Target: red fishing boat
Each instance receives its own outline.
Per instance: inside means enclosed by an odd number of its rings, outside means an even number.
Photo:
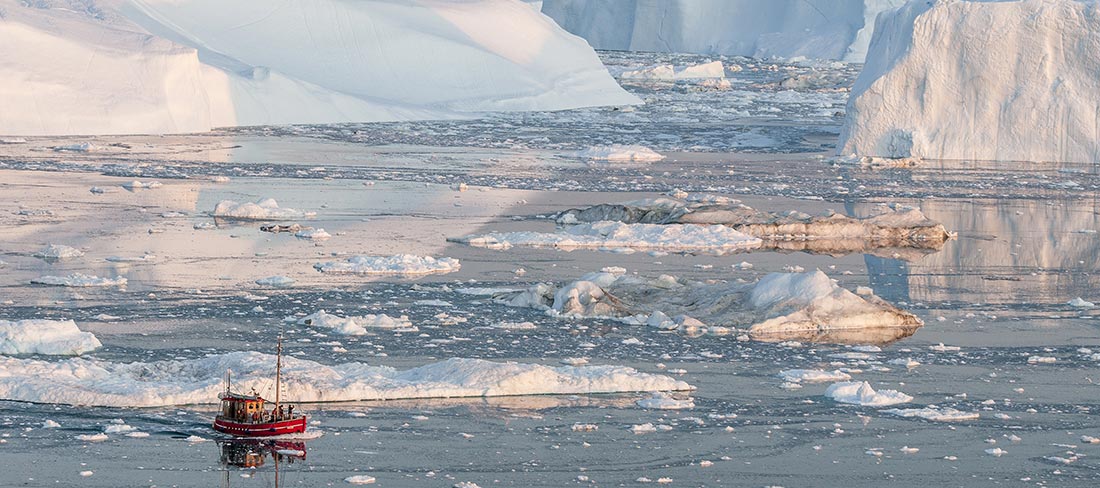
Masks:
[[[252,395],[248,395],[232,392],[230,375],[227,371],[226,390],[218,397],[221,401],[221,411],[214,419],[213,430],[240,437],[266,437],[301,433],[305,432],[307,425],[307,416],[294,412],[294,406],[290,404],[286,410],[280,402],[281,353],[282,349],[280,336],[277,351],[277,363],[275,385],[275,400],[272,404],[254,391]],[[266,408],[269,403],[271,408]]]

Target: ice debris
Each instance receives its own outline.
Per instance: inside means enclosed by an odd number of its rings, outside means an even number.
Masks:
[[[596,146],[574,153],[573,156],[577,158],[592,160],[597,160],[613,162],[651,162],[663,160],[666,157],[644,146],[630,145],[620,145],[616,144],[608,146]]]
[[[975,420],[981,416],[975,412],[965,412],[949,407],[945,407],[941,408],[933,406],[923,408],[903,409],[890,409],[881,411],[884,413],[908,418],[913,417],[921,418],[926,420],[948,422],[956,421]]]
[[[842,382],[834,383],[826,390],[825,395],[838,402],[866,406],[888,406],[912,401],[913,397],[894,390],[875,391],[867,381],[863,382]]]
[[[48,275],[32,279],[30,283],[37,284],[54,286],[77,287],[94,287],[125,286],[128,280],[124,277],[108,278],[103,278],[96,276],[79,273],[75,273],[67,276],[54,276]]]
[[[302,318],[296,322],[300,325],[329,329],[340,335],[368,335],[368,329],[391,330],[405,332],[414,332],[418,330],[405,315],[398,317],[391,317],[385,314],[342,317],[326,313],[323,309]]]
[[[53,244],[49,244],[44,248],[34,253],[33,256],[36,257],[49,260],[56,260],[73,258],[83,256],[84,252],[70,246]]]
[[[610,221],[600,221],[565,227],[558,233],[523,232],[497,232],[481,235],[472,235],[448,240],[474,246],[495,249],[507,249],[514,246],[555,248],[567,250],[578,249],[656,249],[668,251],[717,251],[726,252],[751,250],[761,246],[762,240],[722,225],[673,224],[667,225],[645,224],[628,224]]]

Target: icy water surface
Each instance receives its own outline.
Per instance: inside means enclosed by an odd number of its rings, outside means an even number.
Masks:
[[[168,362],[236,351],[270,352],[282,332],[290,356],[330,365],[358,362],[404,369],[456,357],[559,365],[582,357],[592,364],[624,365],[689,382],[696,390],[672,394],[695,405],[681,410],[644,409],[636,403],[650,394],[515,397],[316,404],[305,406],[322,438],[274,445],[226,442],[208,429],[213,407],[106,408],[0,401],[0,486],[275,486],[277,460],[279,486],[351,486],[345,478],[370,475],[378,486],[649,486],[1095,486],[1100,479],[1100,395],[1100,315],[1095,308],[1067,304],[1077,297],[1096,303],[1100,219],[1096,201],[1097,167],[950,162],[884,168],[831,160],[830,154],[854,68],[842,65],[784,65],[729,58],[731,89],[714,91],[690,82],[624,85],[648,101],[639,108],[500,115],[470,121],[238,129],[196,136],[31,139],[25,144],[0,146],[1,319],[71,318],[105,344],[87,357],[113,362]],[[650,277],[666,274],[694,279],[755,280],[769,272],[820,268],[849,290],[862,286],[926,321],[915,335],[877,350],[837,344],[751,342],[733,333],[693,335],[599,319],[564,319],[492,302],[491,293],[546,282],[559,285],[609,265]],[[722,256],[529,249],[491,250],[450,243],[446,238],[495,231],[555,229],[548,216],[565,209],[651,197],[676,189],[731,195],[760,210],[870,214],[880,202],[913,205],[957,234],[941,251],[913,256],[757,252]],[[784,384],[780,371],[800,369],[843,370],[855,379],[915,397],[898,408],[952,408],[978,417],[951,422],[898,417],[878,408],[840,404],[823,395],[829,383]],[[324,242],[259,231],[260,222],[217,221],[208,215],[220,199],[253,200],[264,197],[317,215],[298,222],[333,234]],[[320,274],[313,265],[357,255],[399,253],[458,258],[458,272],[416,278]],[[417,330],[372,330],[365,336],[345,336],[295,323],[320,308],[337,315],[406,315]],[[575,151],[610,143],[646,145],[670,157],[662,162],[626,165],[578,160]],[[129,278],[125,287],[73,288],[31,285],[38,276],[77,273]],[[697,56],[604,53],[612,74],[660,62],[688,64],[707,60]],[[84,250],[81,258],[49,262],[32,255],[50,242]],[[128,191],[117,186],[135,179],[162,181],[161,188]],[[296,280],[288,287],[262,286],[254,281],[279,274]],[[93,151],[57,150],[78,142],[93,142]],[[500,323],[532,322],[533,329],[502,329]],[[119,191],[91,193],[92,186]]]

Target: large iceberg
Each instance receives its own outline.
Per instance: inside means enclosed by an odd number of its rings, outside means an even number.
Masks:
[[[283,398],[301,402],[509,396],[513,395],[615,393],[622,392],[692,390],[691,385],[667,376],[645,373],[623,366],[548,367],[543,365],[455,358],[405,370],[354,362],[330,366],[292,357],[284,357],[282,368]],[[233,352],[196,359],[125,363],[79,358],[60,361],[48,361],[0,357],[0,399],[41,403],[142,407],[172,405],[215,403],[224,388],[224,374],[231,369],[234,386],[240,391],[255,389],[263,395],[271,394],[271,381],[275,374],[275,357],[257,352]]]
[[[200,132],[219,126],[383,121],[455,117],[467,112],[565,109],[585,106],[634,104],[640,101],[617,86],[589,45],[519,1],[309,0],[298,2],[243,0],[46,0],[31,2],[0,0],[0,135],[36,135]]]
[[[1062,0],[982,1],[917,1],[879,17],[865,68],[854,85],[838,147],[841,154],[871,157],[1092,163],[1100,160],[1100,100],[1094,95],[1100,91],[1100,4],[1094,1]]]
[[[878,12],[904,4],[904,0],[543,0],[541,10],[567,30],[586,39],[597,49],[736,55],[760,57],[805,57],[863,62]]]

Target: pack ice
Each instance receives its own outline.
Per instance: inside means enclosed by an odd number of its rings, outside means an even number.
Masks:
[[[915,315],[899,309],[872,295],[861,296],[840,287],[821,271],[798,273],[770,273],[756,283],[693,282],[666,275],[653,279],[623,274],[621,269],[586,274],[579,280],[557,288],[539,284],[528,290],[497,294],[495,301],[509,305],[541,308],[555,315],[578,317],[607,317],[638,325],[644,324],[664,329],[693,329],[705,332],[710,328],[748,327],[752,339],[766,341],[799,340],[864,344],[892,342],[913,334],[924,323]]]
[[[67,0],[38,1],[0,0],[0,98],[5,109],[0,112],[0,134],[27,135],[169,133],[201,132],[220,126],[385,121],[456,117],[465,112],[567,109],[576,107],[641,103],[615,83],[588,44],[560,28],[550,19],[518,1],[312,0],[291,3],[248,0]]]
[[[567,30],[584,38],[597,49],[735,55],[759,57],[804,57],[862,62],[879,12],[904,4],[904,0],[548,0],[542,0],[542,11]]]
[[[283,398],[303,402],[475,397],[546,394],[576,394],[692,390],[692,385],[666,376],[649,374],[622,366],[548,367],[542,365],[455,358],[402,371],[383,366],[373,366],[357,362],[327,365],[292,357],[284,357],[282,370]],[[125,363],[79,358],[53,362],[0,356],[0,399],[44,403],[62,403],[83,405],[148,407],[153,406],[214,403],[224,388],[223,378],[227,369],[231,370],[235,388],[244,391],[254,388],[262,395],[271,394],[270,385],[275,374],[275,357],[261,353],[241,351],[195,359]]]
[[[54,355],[78,355],[98,349],[102,344],[92,333],[80,331],[75,322],[71,320],[53,320],[30,319],[13,321],[0,320],[0,354],[11,355],[33,354]]]
[[[913,2],[879,17],[864,69],[852,89],[838,148],[841,154],[868,157],[1093,163],[1100,160],[1100,100],[1095,95],[1100,89],[1100,6],[1094,1],[1064,0],[980,1],[966,0]]]

